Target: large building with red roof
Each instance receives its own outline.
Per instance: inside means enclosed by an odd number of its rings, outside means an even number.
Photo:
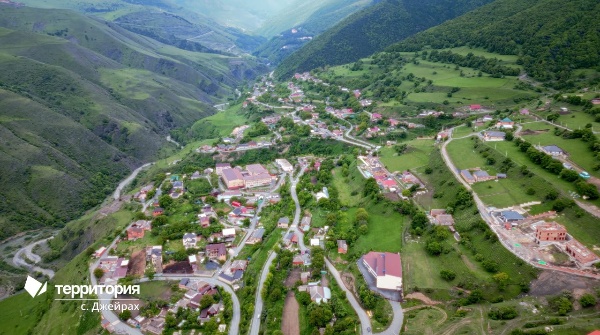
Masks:
[[[389,290],[402,290],[402,267],[400,255],[398,254],[386,252],[375,252],[373,251],[363,256],[362,261],[369,273],[375,277],[377,288]]]

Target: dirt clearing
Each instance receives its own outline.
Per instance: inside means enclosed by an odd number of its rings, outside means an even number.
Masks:
[[[144,250],[140,250],[140,251],[135,252],[131,255],[127,273],[129,275],[138,275],[143,276],[145,271],[146,263],[146,255]]]
[[[285,285],[288,289],[289,288],[293,287],[296,282],[300,280],[301,280],[301,270],[298,268],[294,268],[290,273],[286,279],[285,281]]]
[[[556,271],[545,271],[540,274],[538,278],[531,283],[531,288],[529,294],[536,296],[555,295],[563,291],[570,291],[572,292],[577,289],[589,290],[598,285],[598,281],[593,279],[587,278]]]
[[[299,322],[299,305],[294,294],[291,290],[287,295],[285,301],[283,312],[282,327],[282,331],[284,335],[300,335]]]

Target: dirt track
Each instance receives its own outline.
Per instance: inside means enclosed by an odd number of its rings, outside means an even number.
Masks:
[[[295,298],[294,293],[290,291],[287,295],[285,301],[283,312],[282,327],[282,331],[284,335],[300,335],[299,326],[299,305]]]

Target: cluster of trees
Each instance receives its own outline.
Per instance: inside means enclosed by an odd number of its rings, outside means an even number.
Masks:
[[[512,306],[505,306],[503,307],[492,307],[490,311],[488,312],[488,316],[493,320],[510,320],[516,318],[519,314],[516,308]]]
[[[481,56],[476,56],[470,52],[465,56],[448,51],[444,51],[432,50],[431,52],[423,51],[422,55],[427,57],[430,61],[437,62],[452,63],[460,66],[473,68],[490,74],[495,77],[508,76],[515,76],[519,75],[520,70],[516,68],[502,65],[502,62],[496,58],[488,58]]]

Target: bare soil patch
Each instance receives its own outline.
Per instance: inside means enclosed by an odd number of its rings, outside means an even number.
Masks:
[[[139,275],[143,276],[145,271],[146,263],[146,256],[144,250],[140,250],[140,251],[135,252],[131,255],[130,260],[128,266],[127,274],[130,275]]]
[[[354,282],[355,284],[355,279],[352,273],[344,272],[342,274],[341,272],[341,277],[347,289],[354,293],[356,293],[355,287]]]
[[[397,193],[394,193],[390,192],[388,193],[383,193],[384,197],[392,201],[399,201],[400,199],[400,198]]]
[[[536,135],[546,133],[550,130],[549,129],[537,130],[526,129],[522,131],[521,131],[520,135]]]
[[[414,299],[419,300],[423,302],[428,305],[432,305],[439,304],[442,302],[432,300],[428,297],[426,296],[422,293],[418,292],[413,292],[415,293],[411,293],[405,296],[406,299]]]
[[[538,278],[531,283],[531,288],[529,294],[537,296],[555,295],[563,291],[569,291],[574,292],[576,289],[589,290],[598,285],[598,281],[593,279],[556,271],[551,271],[547,270],[542,272],[538,277]]]
[[[299,268],[294,268],[290,273],[286,279],[284,284],[285,284],[286,287],[289,288],[293,287],[296,282],[300,280],[301,280],[301,275],[300,277],[301,271]]]
[[[282,331],[284,335],[300,335],[299,314],[299,305],[297,301],[293,292],[289,291],[286,297],[283,312],[282,327]]]
[[[171,262],[164,266],[163,269],[163,273],[174,274],[191,274],[193,271],[191,265],[186,261],[182,261],[178,262]]]

